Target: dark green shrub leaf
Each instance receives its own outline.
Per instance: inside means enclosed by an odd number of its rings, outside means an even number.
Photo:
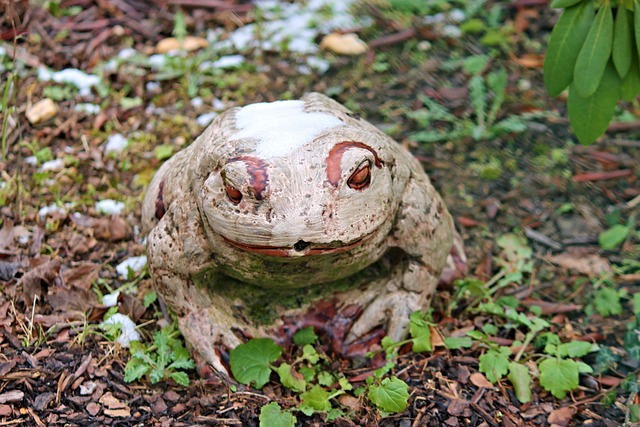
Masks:
[[[620,91],[620,97],[625,101],[629,102],[634,100],[640,93],[640,65],[638,59],[638,55],[636,51],[631,51],[632,59],[630,70],[626,75],[622,81]]]
[[[584,0],[553,0],[551,4],[552,9],[553,8],[567,8],[572,6]]]
[[[565,10],[553,29],[549,42],[544,64],[544,84],[550,96],[557,96],[572,82],[576,60],[594,19],[592,2],[585,1]]]
[[[575,88],[581,96],[585,98],[594,94],[598,87],[611,54],[613,38],[613,28],[614,24],[612,11],[609,3],[604,3],[599,9],[588,33],[584,43],[577,58],[574,70],[574,82]]]
[[[581,143],[587,145],[592,143],[601,135],[605,132],[613,115],[619,94],[621,81],[612,64],[609,64],[595,93],[589,97],[581,97],[573,84],[571,85],[567,103],[570,123],[577,137]]]
[[[612,50],[612,56],[613,62],[618,73],[621,78],[625,77],[629,71],[633,55],[632,32],[632,24],[630,21],[628,12],[624,5],[620,5],[617,9],[617,14],[615,19],[613,45]]]

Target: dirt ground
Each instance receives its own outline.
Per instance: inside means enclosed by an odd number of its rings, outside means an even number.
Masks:
[[[190,0],[186,1],[62,0],[46,8],[23,1],[0,0],[1,81],[14,80],[2,106],[3,139],[0,171],[0,426],[22,425],[119,426],[257,425],[261,406],[274,400],[284,408],[296,407],[298,397],[275,381],[258,390],[221,381],[203,380],[190,370],[191,385],[183,387],[170,380],[124,382],[124,368],[130,356],[98,327],[108,309],[100,297],[120,288],[119,311],[137,322],[146,341],[168,320],[158,302],[145,306],[144,296],[152,289],[147,273],[126,278],[114,268],[125,260],[145,253],[140,227],[140,208],[145,186],[167,155],[189,144],[205,128],[195,119],[224,107],[300,96],[312,90],[328,94],[384,129],[415,153],[444,197],[464,239],[469,259],[469,276],[487,282],[499,271],[501,251],[496,238],[510,232],[522,234],[533,251],[534,268],[525,280],[499,289],[497,296],[516,296],[522,307],[539,306],[552,331],[563,339],[594,342],[617,358],[608,371],[581,375],[579,387],[559,400],[534,381],[531,402],[521,404],[506,378],[491,386],[478,386],[479,358],[487,348],[479,345],[452,351],[440,346],[431,353],[416,354],[403,347],[393,372],[409,384],[410,399],[406,411],[386,417],[359,399],[350,415],[327,422],[321,413],[309,417],[297,412],[298,425],[379,426],[605,426],[634,425],[629,408],[640,403],[632,388],[623,388],[623,380],[638,375],[639,360],[631,356],[622,339],[634,317],[626,299],[640,290],[639,241],[633,220],[638,214],[640,148],[637,103],[622,105],[607,134],[591,147],[579,146],[568,125],[564,100],[547,98],[542,82],[541,55],[556,15],[545,1],[486,2],[487,11],[499,6],[503,17],[499,29],[516,28],[503,34],[503,45],[489,49],[475,33],[446,39],[436,26],[382,13],[377,1],[364,8],[372,21],[354,29],[370,47],[364,55],[343,56],[324,51],[310,55],[327,60],[327,70],[306,67],[305,54],[274,48],[248,48],[239,67],[198,74],[210,50],[196,50],[187,56],[195,61],[158,70],[121,53],[128,48],[147,58],[156,53],[160,42],[182,27],[191,35],[205,37],[209,29],[222,41],[238,27],[258,20],[253,4],[240,0]],[[523,117],[524,131],[498,133],[474,140],[471,132],[443,142],[420,143],[420,132],[427,130],[454,134],[453,125],[445,119],[425,121],[423,98],[432,99],[470,128],[478,114],[470,99],[469,74],[459,64],[495,49],[480,75],[501,66],[508,72],[505,98],[495,121],[512,116]],[[489,314],[468,309],[472,297],[458,295],[456,284],[440,287],[433,314],[437,329],[450,336],[494,322]],[[100,75],[104,83],[89,88],[91,95],[37,76],[41,65],[56,71],[71,68]],[[622,312],[604,317],[594,306],[593,292],[604,272],[610,272],[625,305]],[[598,236],[615,224],[631,224],[632,232],[623,244],[607,251],[598,244]],[[26,117],[31,105],[48,96],[58,108],[54,118],[33,124]],[[491,341],[507,347],[523,337],[522,332],[503,321]],[[353,379],[373,369],[336,356],[332,368]],[[123,212],[106,216],[95,204],[102,199],[124,202]],[[105,152],[105,144],[116,133],[130,140],[124,151]],[[530,342],[524,353],[534,361],[541,355]],[[94,114],[76,107],[85,101],[99,108]],[[597,351],[581,359],[589,365],[599,362]],[[183,10],[184,25],[175,23],[178,10]],[[103,67],[112,58],[121,58],[112,67]]]

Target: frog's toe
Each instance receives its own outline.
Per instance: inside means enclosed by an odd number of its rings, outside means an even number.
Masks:
[[[387,335],[395,341],[403,340],[407,335],[409,328],[409,317],[412,312],[419,309],[419,297],[414,293],[403,291],[395,291],[378,297],[367,306],[351,328],[347,336],[346,341],[348,343],[352,342],[367,334],[371,330],[381,325],[386,327]]]

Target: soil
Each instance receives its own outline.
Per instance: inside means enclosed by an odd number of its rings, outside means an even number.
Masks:
[[[190,102],[189,72],[162,80],[154,93],[144,86],[158,77],[124,65],[102,75],[109,83],[108,95],[92,89],[101,110],[95,116],[75,109],[75,96],[57,100],[58,113],[53,120],[34,125],[24,118],[30,105],[45,97],[45,88],[53,84],[37,80],[35,68],[42,65],[57,70],[75,68],[90,72],[128,47],[150,55],[159,41],[173,35],[176,13],[181,7],[189,34],[202,36],[213,27],[225,33],[255,20],[251,3],[240,0],[202,0],[184,1],[61,0],[59,10],[80,6],[81,12],[68,16],[22,1],[0,1],[0,38],[9,56],[24,64],[15,78],[9,105],[15,108],[9,117],[3,115],[0,203],[0,425],[119,425],[124,426],[257,425],[261,406],[275,400],[284,408],[296,407],[298,397],[274,381],[261,390],[190,374],[191,385],[185,388],[172,382],[123,381],[129,352],[106,338],[97,325],[108,310],[98,297],[128,283],[114,269],[122,260],[145,253],[139,227],[144,186],[162,161],[155,147],[171,145],[176,152],[203,131],[194,118],[212,109]],[[197,92],[209,103],[216,97],[228,106],[300,96],[309,90],[327,93],[384,129],[418,156],[453,213],[469,257],[469,276],[488,281],[499,269],[498,237],[513,230],[525,236],[534,252],[534,270],[524,284],[504,287],[497,295],[517,297],[524,306],[540,305],[553,331],[564,339],[592,341],[620,356],[620,364],[603,374],[582,374],[580,387],[558,400],[534,381],[531,403],[520,404],[506,378],[491,386],[477,382],[482,346],[452,351],[440,346],[430,354],[416,354],[403,347],[392,373],[408,383],[411,394],[407,411],[386,417],[359,399],[351,415],[327,423],[322,413],[307,417],[298,411],[298,425],[378,426],[617,426],[625,422],[630,404],[638,404],[637,396],[621,389],[622,379],[638,372],[638,360],[628,356],[621,338],[633,316],[627,305],[620,315],[604,317],[592,310],[592,288],[604,271],[639,257],[638,241],[632,237],[615,250],[602,250],[597,236],[616,222],[624,223],[638,214],[640,148],[637,104],[621,104],[619,117],[632,117],[636,120],[615,122],[595,145],[579,146],[568,125],[564,99],[549,99],[542,84],[541,55],[556,15],[545,1],[515,1],[504,5],[505,21],[518,28],[504,37],[510,48],[499,50],[488,66],[500,60],[508,73],[506,99],[497,119],[529,112],[525,130],[475,140],[471,136],[430,144],[414,143],[415,134],[426,129],[414,113],[422,108],[422,97],[433,99],[462,121],[473,123],[474,112],[469,95],[469,74],[446,64],[491,51],[474,36],[443,40],[431,30],[382,16],[373,4],[368,11],[376,18],[374,26],[354,29],[373,47],[364,55],[352,57],[321,53],[332,61],[326,73],[301,74],[296,54],[254,50],[246,59],[249,65],[217,76],[206,92]],[[488,321],[487,314],[466,310],[471,298],[458,298],[455,284],[440,287],[432,315],[439,330],[448,336],[479,328]],[[143,327],[144,340],[170,320],[157,303],[145,308],[143,298],[151,289],[151,279],[144,273],[133,281],[138,292],[120,294],[119,310]],[[334,369],[353,379],[370,373],[373,367],[333,356]],[[629,296],[640,290],[640,271],[618,270],[614,280]],[[133,136],[125,153],[105,155],[104,140],[115,132]],[[106,199],[125,200],[124,213],[109,216],[98,213],[94,202]],[[63,160],[65,167],[46,172],[24,160],[32,156]],[[503,327],[492,339],[500,345],[509,345],[524,335],[516,328]],[[67,209],[41,216],[39,209],[54,203]],[[432,121],[429,129],[451,130],[445,121]],[[0,68],[3,82],[12,70]],[[595,364],[596,354],[584,359]]]

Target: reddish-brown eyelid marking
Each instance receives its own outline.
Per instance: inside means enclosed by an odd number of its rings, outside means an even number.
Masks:
[[[228,163],[241,161],[245,163],[247,172],[250,177],[250,182],[257,200],[263,200],[266,188],[269,182],[267,169],[269,165],[264,160],[248,156],[239,156],[229,160]]]
[[[327,180],[332,186],[337,187],[342,174],[341,165],[341,160],[344,153],[351,148],[361,148],[369,151],[373,154],[375,162],[375,166],[381,168],[383,163],[374,149],[364,143],[353,141],[345,141],[337,144],[330,150],[326,160],[326,166]]]
[[[160,220],[164,215],[166,212],[163,199],[164,181],[164,180],[159,183],[158,190],[158,192],[155,203],[155,215],[156,219]]]

